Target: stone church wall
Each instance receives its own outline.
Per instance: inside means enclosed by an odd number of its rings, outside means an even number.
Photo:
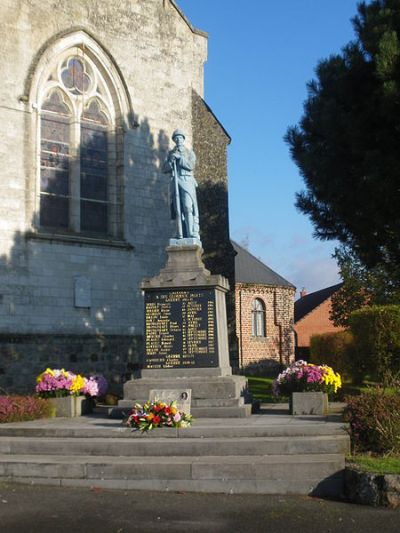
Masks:
[[[230,142],[230,138],[209,107],[197,93],[193,91],[192,101],[193,129],[193,144],[194,150],[197,155],[196,176],[199,185],[198,190],[198,198],[200,213],[201,238],[204,251],[203,257],[206,267],[214,274],[220,274],[227,278],[230,286],[230,290],[226,297],[230,355],[231,364],[234,369],[238,367],[236,338],[234,293],[235,279],[234,262],[235,252],[230,240],[229,229],[227,152],[227,148]]]
[[[21,389],[24,375],[27,382],[46,366],[62,366],[79,371],[100,370],[102,357],[109,378],[114,379],[110,370],[115,362],[117,375],[124,374],[124,366],[137,364],[140,353],[140,337],[143,332],[143,305],[139,285],[142,278],[156,274],[164,262],[164,249],[174,229],[169,217],[168,178],[161,173],[160,167],[171,144],[170,135],[178,125],[187,132],[187,144],[192,145],[192,90],[203,95],[203,67],[207,52],[207,35],[191,28],[171,0],[117,0],[110,2],[99,0],[2,0],[0,7],[0,40],[2,47],[0,98],[0,330],[0,386],[8,390]],[[32,91],[39,70],[46,67],[45,52],[75,32],[83,34],[102,50],[109,64],[122,80],[119,90],[124,92],[132,110],[120,119],[123,125],[115,132],[122,147],[122,154],[118,162],[122,188],[121,225],[118,237],[107,239],[86,239],[81,235],[40,234],[37,222],[37,168],[35,123],[37,110]],[[87,306],[77,305],[79,283],[84,280]]]

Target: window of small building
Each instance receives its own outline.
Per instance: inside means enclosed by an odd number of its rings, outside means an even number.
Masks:
[[[119,205],[116,166],[115,117],[109,90],[103,78],[93,62],[81,57],[76,57],[72,52],[59,60],[48,80],[44,91],[40,112],[40,211],[39,222],[41,228],[52,230],[66,230],[78,233],[116,236],[118,232],[118,217]]]
[[[252,335],[255,337],[266,337],[266,319],[265,306],[262,300],[257,298],[253,300],[252,305]]]

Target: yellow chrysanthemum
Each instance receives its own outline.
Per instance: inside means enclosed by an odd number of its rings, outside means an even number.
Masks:
[[[73,394],[78,393],[82,390],[85,384],[84,378],[80,375],[76,375],[72,380],[71,389],[70,389]]]
[[[341,388],[342,384],[342,382],[341,377],[339,373],[335,373],[332,368],[326,365],[322,365],[321,367],[325,370],[325,375],[324,373],[323,379],[326,385],[332,385],[335,393],[337,392],[338,388]]]

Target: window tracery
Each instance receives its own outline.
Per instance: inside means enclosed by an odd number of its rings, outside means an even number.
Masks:
[[[125,94],[123,83],[119,78],[115,68],[100,47],[82,31],[62,39],[46,52],[32,82],[32,108],[37,110],[37,146],[36,215],[34,219],[39,228],[52,231],[64,231],[117,237],[121,235],[122,206],[123,138],[124,114],[130,113],[129,96]]]

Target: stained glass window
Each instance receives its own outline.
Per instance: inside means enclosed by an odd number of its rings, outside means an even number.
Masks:
[[[263,301],[259,299],[254,299],[252,303],[252,335],[256,337],[266,337],[265,319],[265,307]]]
[[[81,230],[100,232],[104,233],[107,229],[107,198],[108,154],[107,129],[107,118],[102,112],[99,104],[97,100],[93,100],[88,108],[83,114],[81,124],[81,215]]]
[[[58,90],[53,90],[42,106],[41,127],[40,187],[40,224],[47,227],[68,228],[70,153],[70,112],[68,106],[64,103],[62,96]]]
[[[85,70],[85,64],[80,59],[76,58],[70,58],[67,63],[66,67],[62,70],[61,74],[61,78],[64,86],[74,94],[81,94],[88,91],[91,83],[90,77]]]
[[[46,78],[47,87],[42,104],[38,106],[40,113],[40,226],[52,230],[67,230],[75,232],[103,235],[118,235],[119,197],[117,159],[120,155],[117,150],[114,132],[118,115],[112,97],[112,93],[99,69],[91,58],[81,55],[82,51],[75,49],[63,55]]]

